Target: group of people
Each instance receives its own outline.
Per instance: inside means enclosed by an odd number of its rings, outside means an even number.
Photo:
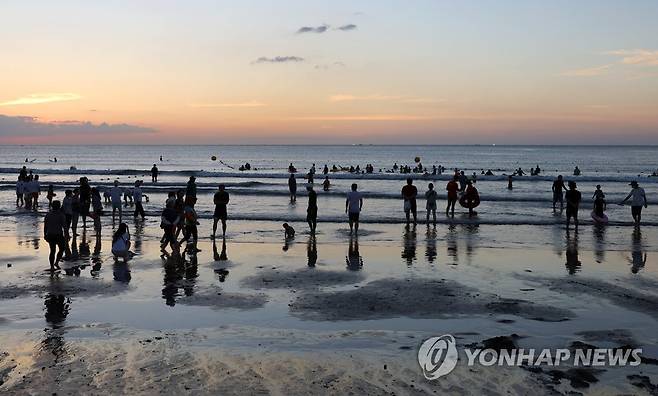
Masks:
[[[62,201],[52,199],[56,196],[51,185],[47,194],[50,209],[44,227],[44,235],[51,248],[50,261],[52,269],[57,269],[66,249],[66,241],[76,234],[79,217],[86,228],[87,218],[92,218],[97,237],[101,231],[101,217],[104,208],[99,189],[90,186],[88,178],[82,177],[79,181],[79,186],[71,190],[66,190]],[[162,228],[161,249],[164,255],[181,254],[181,246],[185,245],[184,253],[195,253],[199,251],[197,247],[199,218],[195,208],[197,200],[197,189],[195,176],[191,176],[185,189],[170,192],[161,213],[160,227]],[[123,221],[123,208],[128,196],[134,205],[133,217],[144,219],[146,215],[142,201],[149,198],[142,190],[143,180],[135,181],[132,188],[126,189],[116,180],[111,188],[105,191],[106,201],[112,208],[112,220],[114,225],[118,211],[119,226],[113,236],[112,250],[116,257],[129,258],[130,238],[128,227]],[[476,215],[475,209],[480,203],[475,174],[469,178],[464,172],[456,169],[453,178],[445,185],[446,197],[445,215],[453,218],[457,201],[468,210],[469,217]],[[561,175],[553,182],[553,209],[559,201],[561,209],[566,203],[566,221],[568,229],[572,221],[578,228],[578,210],[583,197],[574,181],[565,182]],[[17,191],[17,205],[36,210],[40,193],[39,177],[23,168],[18,176]],[[213,215],[212,239],[216,237],[218,226],[221,221],[222,238],[226,237],[229,196],[224,185],[220,184],[213,198],[215,209]],[[345,207],[351,234],[358,233],[360,214],[363,208],[364,196],[358,189],[358,185],[354,182],[346,196]],[[417,223],[417,206],[418,190],[409,177],[400,191],[407,225]],[[316,169],[313,164],[307,176],[310,182],[306,185],[308,201],[306,220],[312,236],[316,233],[318,216],[318,202],[312,179]],[[632,191],[620,204],[630,201],[632,215],[636,224],[640,224],[642,208],[647,208],[646,194],[636,181],[632,181]],[[435,224],[439,195],[433,183],[429,183],[424,196],[426,203],[426,222]],[[593,215],[603,218],[606,207],[605,195],[599,184],[592,197],[594,205]],[[297,183],[295,177],[296,169],[291,163],[289,168],[290,174],[288,181],[291,202],[296,202]],[[329,190],[328,168],[325,164],[323,171],[326,177],[322,184],[325,191]],[[291,225],[285,223],[284,228],[287,239],[294,236],[294,230]],[[154,164],[152,171],[152,182],[156,183],[159,172]],[[541,172],[538,165],[532,174]],[[171,254],[166,250],[171,247]]]

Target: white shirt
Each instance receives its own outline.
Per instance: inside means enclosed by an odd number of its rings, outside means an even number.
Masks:
[[[635,188],[633,188],[630,194],[631,196],[631,206],[644,206],[645,202],[645,192],[643,188],[639,187]]]
[[[121,203],[122,195],[123,195],[123,191],[121,187],[115,186],[110,189],[111,202],[116,203]]]
[[[362,194],[360,192],[356,191],[350,191],[347,195],[348,205],[348,209],[349,213],[359,213],[361,209],[360,208],[360,202],[362,198]]]

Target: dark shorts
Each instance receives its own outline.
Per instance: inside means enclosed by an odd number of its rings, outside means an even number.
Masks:
[[[563,202],[563,196],[562,192],[554,192],[553,195],[553,202]]]
[[[417,211],[417,202],[414,198],[414,200],[407,201],[409,202],[408,210],[412,212],[412,213],[416,213]],[[404,210],[407,211],[407,209]]]
[[[66,248],[66,240],[64,236],[65,235],[47,235],[46,237],[47,241],[50,246],[51,249],[55,249],[55,247],[59,248],[61,250],[65,250]]]
[[[631,206],[631,211],[633,216],[637,216],[641,215],[642,209],[644,207],[640,206]]]
[[[348,216],[350,221],[359,221],[359,212],[349,212]]]
[[[307,218],[306,216],[307,221],[313,221],[317,220],[317,208],[308,208],[307,211]]]
[[[216,206],[215,208],[213,217],[216,219],[225,220],[227,219],[227,208],[223,206]]]
[[[578,209],[569,205],[567,205],[566,210],[566,215],[567,219],[571,218],[572,217],[575,219],[579,218],[578,217]]]

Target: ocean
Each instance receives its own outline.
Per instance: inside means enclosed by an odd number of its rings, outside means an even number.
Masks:
[[[650,203],[656,202],[658,177],[649,176],[658,169],[658,146],[382,146],[374,145],[328,146],[287,145],[275,146],[159,146],[155,145],[119,146],[0,146],[0,189],[3,195],[0,205],[0,215],[14,215],[13,190],[19,169],[24,166],[41,176],[42,190],[52,183],[59,197],[83,175],[90,179],[92,186],[107,188],[116,178],[128,189],[137,178],[145,181],[144,191],[151,197],[145,208],[148,214],[157,215],[168,191],[183,187],[191,174],[197,177],[200,197],[197,208],[203,218],[212,216],[212,194],[219,183],[225,183],[231,196],[229,218],[250,220],[305,221],[304,176],[313,163],[317,169],[315,184],[319,197],[319,222],[344,222],[344,196],[352,183],[357,183],[366,197],[362,219],[366,223],[396,223],[404,220],[400,190],[408,176],[414,178],[419,190],[419,217],[424,218],[424,196],[428,183],[434,183],[442,198],[452,169],[459,168],[469,175],[476,174],[481,201],[476,221],[459,214],[454,221],[484,224],[531,224],[546,225],[563,223],[562,214],[552,212],[551,184],[559,173],[576,182],[583,195],[582,221],[590,221],[591,197],[596,184],[602,184],[608,203],[607,213],[613,225],[631,225],[630,208],[616,205],[628,193],[630,180],[638,180],[645,189]],[[442,176],[389,173],[394,164],[414,166],[416,156],[426,168],[441,165],[448,169]],[[373,174],[357,174],[346,172],[330,172],[331,190],[322,192],[322,166],[374,166]],[[288,202],[287,167],[291,162],[298,170],[298,192],[301,197],[294,206]],[[520,167],[527,173],[538,164],[542,170],[539,176],[514,177],[514,190],[507,190],[507,175]],[[647,225],[658,225],[658,213],[650,207],[642,216]],[[158,184],[151,183],[149,169],[156,163],[161,173]],[[249,162],[251,171],[239,171],[239,166]],[[581,176],[572,176],[575,165],[582,170]],[[482,172],[491,169],[495,176],[483,176]],[[444,216],[438,215],[440,223],[446,221]]]

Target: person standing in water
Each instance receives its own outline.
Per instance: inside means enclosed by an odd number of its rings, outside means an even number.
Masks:
[[[61,269],[59,263],[66,249],[65,230],[66,219],[64,214],[61,210],[61,203],[57,200],[52,203],[51,209],[45,217],[44,222],[44,239],[48,242],[50,250],[49,259],[50,267],[50,271],[53,271]]]
[[[597,217],[603,218],[605,209],[606,209],[605,195],[601,189],[601,185],[597,185],[595,191],[593,195],[594,207],[594,212]]]
[[[355,182],[351,186],[351,190],[352,191],[348,192],[345,206],[345,211],[348,215],[350,230],[350,236],[354,233],[358,233],[360,211],[362,210],[363,202],[363,198],[361,193],[357,191],[358,186]]]
[[[317,194],[314,190],[312,185],[307,185],[308,195],[308,200],[307,217],[306,219],[309,225],[311,235],[315,235],[317,223],[317,214],[318,210],[317,201]]]
[[[227,225],[227,205],[230,199],[228,192],[225,191],[225,187],[222,183],[218,186],[218,190],[215,194],[213,200],[215,205],[215,209],[213,217],[213,230],[212,239],[216,238],[217,223],[221,220],[222,226],[222,236],[225,237]]]
[[[554,182],[552,186],[553,198],[553,210],[557,209],[556,208],[556,204],[559,200],[561,210],[563,207],[563,196],[562,191],[567,189],[564,183],[563,176],[558,174],[558,178]]]
[[[25,203],[23,195],[24,193],[24,186],[25,184],[22,177],[20,175],[19,177],[16,184],[16,206],[23,206]]]
[[[631,211],[633,219],[636,225],[639,225],[641,221],[641,217],[642,207],[647,208],[647,204],[646,195],[644,189],[640,187],[637,181],[632,181],[630,184],[632,188],[631,192],[627,196],[621,203],[622,205],[630,199],[631,199]]]
[[[479,194],[477,188],[474,186],[473,182],[469,180],[467,183],[467,187],[465,193],[466,201],[469,211],[469,218],[476,214],[473,210],[479,200]]]
[[[323,186],[323,191],[329,191],[330,187],[331,184],[329,179],[328,176],[325,176],[325,179],[322,184]]]
[[[121,187],[119,187],[119,181],[115,180],[114,185],[110,190],[110,194],[112,209],[112,220],[114,224],[115,218],[117,209],[119,213],[119,222],[122,223],[122,199],[123,191]]]
[[[417,221],[417,204],[416,200],[417,194],[417,188],[413,184],[413,179],[409,178],[407,180],[407,184],[402,188],[401,193],[403,200],[404,210],[406,218],[406,225],[409,226],[410,220],[410,211],[413,216],[413,224],[416,225]]]
[[[292,203],[296,202],[296,198],[297,184],[294,173],[291,173],[288,180],[288,184],[290,195],[290,202]]]
[[[430,213],[432,214],[434,227],[436,224],[436,211],[437,207],[438,193],[434,189],[433,183],[429,183],[428,190],[425,194],[426,200],[426,223],[429,228],[429,223]]]
[[[158,181],[159,170],[158,169],[156,165],[157,164],[153,164],[153,168],[152,166],[151,171],[152,182],[155,183]]]
[[[197,189],[196,182],[195,183],[196,178],[194,176],[190,176],[190,177],[187,183],[185,197],[188,198],[196,198]]]
[[[513,188],[513,177],[514,176],[510,175],[508,177],[508,187],[507,185],[508,190],[512,190]]]
[[[566,209],[566,225],[568,230],[571,218],[575,219],[574,220],[574,224],[576,229],[578,229],[578,213],[579,207],[582,197],[581,193],[576,189],[577,187],[576,183],[572,181],[568,181],[569,189],[565,194],[565,198],[567,202]]]
[[[91,188],[86,177],[82,177],[80,180],[79,192],[80,202],[80,215],[82,216],[83,224],[83,228],[86,228],[86,219],[89,215],[89,211],[91,203]]]
[[[77,236],[77,225],[81,210],[81,206],[79,194],[79,189],[74,187],[71,203],[72,212],[71,225],[71,236],[73,237]]]
[[[195,250],[191,253],[201,252],[197,247],[198,235],[198,231],[197,226],[199,225],[197,212],[194,207],[197,201],[197,197],[186,197],[184,212],[185,224],[184,232],[184,236],[180,243],[187,242],[192,238],[192,249]]]
[[[133,190],[133,198],[135,205],[134,218],[137,218],[139,214],[144,221],[145,217],[145,213],[142,202],[143,194],[141,187],[141,181],[135,181],[135,186]]]
[[[458,199],[458,194],[459,186],[457,182],[459,176],[455,175],[452,180],[447,183],[446,187],[447,193],[447,197],[446,216],[449,216],[449,212],[451,215],[454,218],[455,205]]]

